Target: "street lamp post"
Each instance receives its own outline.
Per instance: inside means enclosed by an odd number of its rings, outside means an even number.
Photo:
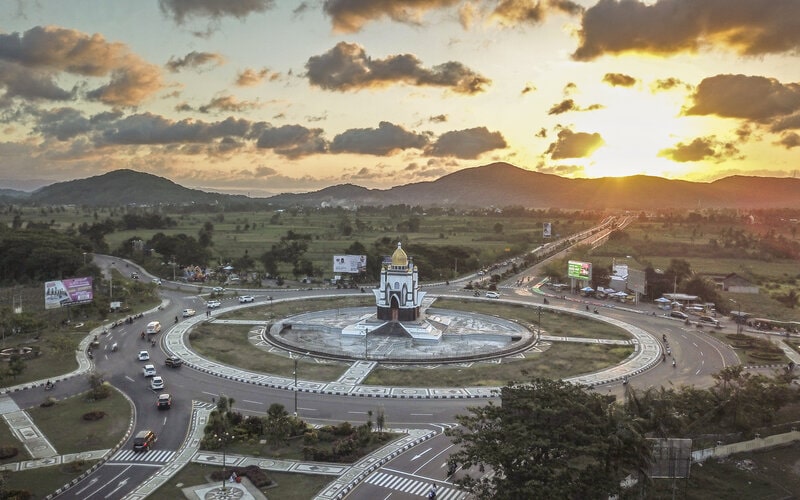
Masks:
[[[298,406],[297,384],[298,382],[298,358],[296,355],[294,358],[294,397],[294,415],[297,416]]]
[[[83,263],[85,267],[86,264],[86,260],[87,252],[83,252]]]
[[[225,432],[220,436],[214,435],[222,445],[223,456],[222,467],[222,490],[225,491],[226,489],[226,479],[227,477],[225,469],[226,461],[226,451],[227,439],[229,436],[229,432]]]
[[[729,300],[735,304],[736,304],[737,308],[737,312],[735,321],[737,325],[737,335],[742,333],[741,332],[742,328],[741,319],[742,321],[741,313],[741,309],[738,301],[729,298]]]

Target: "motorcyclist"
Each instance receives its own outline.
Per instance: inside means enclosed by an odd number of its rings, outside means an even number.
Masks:
[[[177,325],[178,322],[178,316],[175,316],[174,321]]]

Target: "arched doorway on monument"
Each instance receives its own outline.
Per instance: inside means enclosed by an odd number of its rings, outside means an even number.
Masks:
[[[399,299],[397,295],[393,295],[391,298],[391,302],[390,306],[391,310],[391,321],[397,322],[399,318]]]

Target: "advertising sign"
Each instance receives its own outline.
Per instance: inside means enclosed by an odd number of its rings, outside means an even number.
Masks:
[[[333,262],[333,273],[347,273],[356,274],[366,271],[366,256],[362,255],[335,255]]]
[[[641,294],[645,294],[646,286],[646,275],[644,271],[635,269],[628,269],[628,280],[627,285],[630,290],[637,292]]]
[[[74,278],[57,281],[49,281],[45,283],[45,309],[54,309],[62,307],[88,303],[93,300],[92,277],[83,277],[81,278]]]
[[[568,277],[577,279],[582,280],[591,280],[592,274],[592,265],[591,263],[576,261],[568,261]]]
[[[543,238],[550,238],[552,235],[552,223],[548,222],[544,222],[543,225]]]

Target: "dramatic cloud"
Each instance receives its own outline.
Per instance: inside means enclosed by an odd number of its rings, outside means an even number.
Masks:
[[[448,121],[448,119],[447,115],[442,114],[429,117],[429,122],[434,123],[443,123]]]
[[[172,72],[177,72],[187,68],[198,69],[204,66],[208,65],[212,67],[216,67],[225,63],[225,59],[222,55],[214,53],[193,51],[182,58],[177,59],[173,57],[166,63],[166,67]]]
[[[188,17],[203,18],[218,20],[224,17],[234,17],[238,19],[245,19],[249,14],[264,12],[272,8],[275,4],[274,0],[159,0],[159,5],[163,13],[174,20],[176,24],[182,25]]]
[[[527,93],[536,91],[537,89],[533,84],[527,83],[521,92],[522,95],[527,94]]]
[[[394,21],[412,24],[419,24],[422,17],[427,11],[452,7],[462,0],[383,0],[357,1],[351,0],[325,0],[323,4],[323,10],[331,19],[335,31],[349,33],[356,32],[369,22],[387,17]]]
[[[433,143],[428,146],[425,151],[427,155],[443,157],[449,156],[464,159],[476,159],[482,154],[493,150],[506,148],[508,144],[500,132],[491,132],[485,127],[476,127],[476,128],[447,132],[443,134]]]
[[[599,104],[593,104],[587,107],[583,108],[579,107],[572,99],[567,99],[550,108],[547,115],[556,115],[564,113],[571,111],[592,111],[604,108]]]
[[[624,74],[618,73],[606,73],[603,78],[602,81],[612,86],[617,86],[630,87],[636,84],[637,80],[633,77]]]
[[[411,54],[395,55],[382,60],[369,57],[360,45],[341,42],[323,55],[310,57],[306,64],[307,76],[311,84],[327,90],[344,91],[387,86],[399,83],[421,86],[445,87],[455,92],[467,94],[474,94],[482,91],[491,81],[467,68],[459,62],[448,62],[429,69],[421,67],[419,60]]]
[[[88,118],[79,110],[72,108],[59,108],[51,110],[46,110],[38,112],[37,121],[34,130],[42,134],[45,138],[54,137],[60,141],[66,141],[78,136],[100,129],[115,121],[122,115],[118,112],[109,112],[97,114]]]
[[[64,101],[74,98],[74,91],[68,91],[59,87],[52,72],[38,70],[26,67],[19,64],[0,61],[0,88],[5,91],[0,99],[0,107],[8,106],[12,98],[19,97],[24,99],[37,100]]]
[[[400,151],[411,148],[422,149],[429,143],[427,135],[410,132],[397,125],[382,121],[377,129],[351,129],[335,137],[330,145],[330,151],[334,153],[349,153],[379,155],[390,155]]]
[[[716,0],[659,0],[654,3],[645,3],[634,0],[601,0],[585,12],[579,34],[581,43],[572,56],[578,60],[591,60],[606,54],[619,54],[627,52],[641,52],[664,55],[682,52],[695,52],[706,46],[724,47],[743,55],[759,55],[771,53],[796,53],[800,47],[800,3],[795,0],[746,1]]]
[[[719,141],[713,136],[695,138],[691,143],[678,143],[675,147],[662,150],[657,155],[678,162],[694,162],[706,160],[711,160],[720,161],[737,156],[739,151],[735,144],[731,142]]]
[[[63,100],[64,91],[59,92],[52,79],[60,72],[89,77],[101,77],[110,76],[108,83],[87,92],[87,97],[109,105],[126,106],[135,106],[162,88],[161,72],[157,66],[146,63],[120,43],[109,43],[100,35],[89,35],[73,30],[49,26],[32,28],[24,33],[0,34],[0,62],[6,62],[5,68],[17,77],[0,76],[0,81],[5,82],[7,93],[23,95],[15,84],[25,77],[25,73],[12,67],[18,65],[40,73],[30,73],[26,75],[30,82],[39,84],[38,97],[45,98],[49,94],[59,100]]]
[[[800,84],[782,84],[775,79],[758,76],[732,75],[718,75],[704,79],[698,86],[692,98],[694,104],[684,111],[688,115],[715,115],[723,117],[746,119],[763,122],[800,112]]]
[[[246,87],[256,86],[267,80],[273,81],[278,79],[281,76],[277,73],[270,73],[267,67],[257,71],[249,68],[237,74],[236,84],[237,86]]]
[[[310,129],[300,125],[286,125],[279,127],[268,127],[264,129],[258,139],[257,144],[258,148],[271,149],[277,154],[292,159],[296,159],[315,154],[326,153],[328,146],[327,142],[322,136],[322,129]]]
[[[545,154],[550,154],[552,159],[577,158],[589,157],[592,153],[605,144],[605,142],[599,133],[574,132],[568,129],[563,129],[558,132],[558,137],[556,141],[551,143]]]

